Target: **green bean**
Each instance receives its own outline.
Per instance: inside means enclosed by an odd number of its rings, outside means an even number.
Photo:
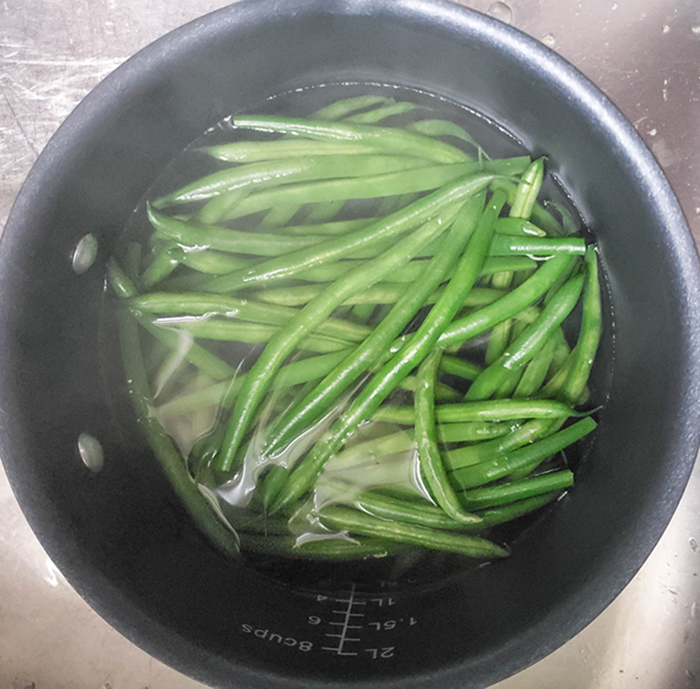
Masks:
[[[557,345],[556,331],[543,345],[527,365],[518,384],[513,393],[513,397],[517,399],[528,398],[535,394],[540,388],[544,382],[551,364],[555,349]]]
[[[600,290],[596,252],[592,247],[586,252],[585,261],[587,270],[586,275],[586,285],[584,293],[581,327],[578,341],[572,353],[572,362],[570,370],[559,394],[560,399],[575,403],[586,385],[599,343],[602,329],[602,319]]]
[[[364,177],[425,166],[425,160],[413,157],[369,154],[364,156],[352,155],[342,155],[284,159],[246,164],[218,171],[190,183],[159,198],[153,205],[157,208],[205,200],[224,194],[234,194],[234,198],[238,198],[240,191],[249,187],[261,188],[271,186],[275,187],[293,182],[338,178]]]
[[[432,549],[458,553],[476,558],[485,558],[504,557],[508,555],[507,550],[485,539],[460,533],[447,532],[415,525],[390,521],[348,508],[332,505],[322,507],[318,514],[322,523],[328,526],[346,530],[353,534],[380,537],[395,541]]]
[[[438,381],[435,386],[435,391],[436,399],[442,402],[456,402],[462,399],[462,394],[448,385]],[[418,388],[418,382],[416,376],[410,375],[399,383],[397,387],[415,393]]]
[[[136,242],[130,241],[127,245],[125,258],[124,262],[125,274],[133,283],[138,283],[140,274],[143,256],[143,248],[141,244]]]
[[[205,250],[184,253],[182,263],[196,270],[210,274],[226,274],[243,267],[253,265],[254,261],[250,259],[241,259],[227,254],[223,254],[213,251]],[[332,282],[358,266],[358,261],[348,260],[318,266],[310,268],[303,273],[303,280],[316,283]],[[531,259],[523,256],[488,258],[481,272],[482,276],[503,270],[513,270],[533,268],[537,268],[537,263]],[[413,282],[423,274],[426,266],[422,261],[415,260],[393,272],[390,279],[395,282]],[[195,286],[200,288],[205,284],[201,282]]]
[[[492,400],[442,405],[437,406],[435,410],[437,421],[441,423],[460,423],[470,421],[501,421],[527,419],[528,418],[549,419],[567,418],[577,413],[569,406],[556,400]],[[383,406],[377,410],[373,418],[378,421],[403,424],[413,424],[413,411],[411,407],[389,406]]]
[[[563,470],[536,477],[499,485],[472,489],[462,492],[459,497],[463,505],[471,510],[478,510],[510,503],[545,493],[562,490],[573,485],[574,481],[573,473],[568,470]]]
[[[414,448],[414,435],[412,430],[402,430],[397,432],[381,436],[357,443],[335,455],[328,463],[327,468],[346,468],[354,464],[363,464],[385,456],[404,453]],[[476,442],[499,437],[508,433],[512,427],[510,423],[474,422],[461,423],[438,424],[437,430],[440,443]],[[413,426],[414,416],[406,423]],[[455,450],[448,450],[448,455]]]
[[[417,194],[413,193],[407,194],[395,195],[384,197],[380,203],[377,212],[378,217],[383,217],[399,210],[408,205],[416,200]]]
[[[281,328],[272,325],[204,317],[206,318],[165,318],[152,321],[153,334],[160,337],[156,331],[173,335],[188,333],[196,338],[253,344],[268,343],[281,332]],[[311,352],[324,353],[336,352],[347,348],[351,343],[346,340],[315,334],[310,337],[302,338],[296,345],[297,349]],[[228,378],[232,373],[230,367],[226,374],[217,375],[217,379]]]
[[[416,106],[409,103],[395,103],[392,99],[388,99],[385,106],[350,116],[347,121],[366,122],[377,122],[393,115],[408,111]],[[286,211],[281,211],[277,208],[272,208],[263,220],[263,226],[283,225],[292,218],[299,209],[299,205],[286,206]],[[200,214],[207,218],[214,223],[224,216],[238,203],[239,199],[233,198],[230,202],[226,201],[209,203],[210,207]],[[332,205],[321,210],[317,207],[312,213],[308,220],[324,219],[333,217],[344,206],[345,200],[326,202],[325,206]],[[325,147],[334,148],[333,142],[327,142],[326,147],[315,144],[313,149],[309,151],[310,155],[319,150],[326,155]],[[378,167],[372,173],[377,173],[383,171]],[[356,155],[356,151],[350,149],[350,155]],[[373,149],[367,149],[368,152],[375,153]]]
[[[364,228],[378,220],[376,218],[361,218],[349,220],[322,222],[311,224],[311,223],[281,228],[277,231],[284,235],[295,235],[310,236],[314,235],[333,236],[341,236],[358,229]],[[334,202],[326,202],[329,204]]]
[[[291,287],[266,290],[255,294],[258,299],[266,303],[292,307],[306,304],[318,295],[324,288],[319,284],[311,284]],[[393,304],[401,298],[406,290],[406,285],[402,283],[380,283],[353,296],[346,301],[345,305],[362,305]],[[485,288],[474,288],[465,301],[464,306],[469,307],[481,306],[489,304],[504,296],[506,292]],[[442,291],[435,291],[425,299],[424,304],[434,303]]]
[[[208,287],[208,291],[219,292],[229,292],[261,282],[269,283],[274,280],[292,277],[309,268],[319,269],[319,264],[331,262],[344,257],[355,248],[368,246],[383,239],[401,234],[432,218],[446,206],[477,193],[487,185],[493,176],[488,175],[478,175],[460,179],[421,199],[403,209],[364,228],[350,233],[343,237],[329,239],[316,247],[301,250],[276,259],[267,260],[250,268],[235,272],[212,281]]]
[[[281,490],[284,486],[286,482],[288,474],[288,469],[281,465],[273,465],[268,472],[262,479],[262,483],[258,482],[260,489],[261,500],[264,512],[267,512],[270,506]]]
[[[159,237],[166,238],[184,245],[195,247],[266,256],[278,256],[323,242],[319,237],[287,237],[283,235],[236,231],[228,228],[212,226],[199,226],[191,223],[187,223],[159,213],[149,206],[147,212],[148,218]]]
[[[144,272],[141,278],[140,283],[143,288],[150,287],[160,282],[170,275],[181,263],[181,258],[182,250],[175,245],[168,243],[159,251]]]
[[[496,302],[452,323],[441,336],[438,342],[439,347],[447,347],[461,343],[486,331],[495,325],[516,315],[543,295],[557,278],[567,267],[573,258],[567,255],[561,255],[548,260],[528,279],[501,299]]]
[[[458,469],[452,472],[451,476],[458,486],[464,489],[476,487],[496,481],[524,467],[529,467],[545,458],[562,450],[588,434],[596,427],[596,423],[588,417],[559,432],[553,434],[544,439],[508,453],[488,461]]]
[[[145,313],[155,313],[163,315],[178,315],[190,317],[199,316],[219,316],[264,324],[283,326],[300,312],[296,309],[214,294],[155,292],[132,298],[129,302],[131,307]],[[330,337],[359,342],[365,339],[373,331],[370,327],[333,318],[329,318],[317,326],[316,331]]]
[[[481,367],[454,356],[444,354],[441,360],[440,367],[441,372],[459,377],[466,380],[474,380],[482,371]],[[473,291],[472,292],[476,291],[476,287]]]
[[[450,518],[463,523],[477,523],[479,519],[466,512],[449,482],[438,445],[437,430],[434,411],[434,387],[441,355],[441,350],[434,350],[425,359],[419,368],[417,376],[418,384],[415,396],[415,433],[418,455],[419,469],[435,502]]]
[[[238,116],[232,122],[236,128],[276,133],[293,134],[309,139],[339,141],[350,141],[370,144],[374,147],[444,163],[460,162],[467,158],[466,154],[455,147],[422,135],[392,128],[350,123],[326,123],[317,121],[269,116]]]
[[[121,299],[129,299],[133,297],[138,293],[133,282],[121,268],[118,264],[115,259],[111,258],[108,262],[107,269],[109,283],[117,297]]]
[[[500,323],[496,324],[489,338],[485,358],[486,365],[489,366],[499,359],[506,350],[511,336],[512,320],[508,319]],[[504,283],[496,281],[496,278],[503,273],[494,275],[494,281],[491,283],[495,287]],[[505,283],[505,287],[508,287],[510,283],[510,278]],[[507,273],[508,278],[512,277],[512,273]]]
[[[535,354],[573,309],[579,298],[583,285],[583,276],[573,278],[558,291],[558,293],[542,311],[538,319],[532,324],[512,343],[498,360],[486,368],[474,382],[465,396],[465,400],[473,400],[488,399],[502,383],[510,372],[524,366]]]
[[[340,155],[362,155],[375,154],[379,151],[370,145],[357,143],[350,141],[326,142],[321,146],[316,142],[307,140],[289,139],[282,139],[274,141],[263,141],[239,142],[203,147],[198,150],[220,160],[228,162],[251,163],[280,159],[303,158],[315,156]]]
[[[565,234],[561,225],[540,203],[536,203],[532,209],[531,220],[551,237],[560,237]],[[510,180],[502,178],[494,181],[490,187],[495,190],[499,189],[508,195],[508,204],[511,205],[514,201],[517,188],[517,184]]]
[[[136,319],[154,336],[173,350],[185,351],[186,359],[216,380],[228,379],[234,374],[234,369],[221,359],[204,348],[190,341],[184,341],[179,333],[158,328],[147,318],[139,314],[135,314]],[[128,299],[136,296],[137,292],[133,284],[117,264],[115,260],[111,259],[108,264],[108,275],[110,283],[116,295],[122,299]]]
[[[436,190],[452,181],[465,175],[478,173],[478,167],[474,162],[435,165],[406,169],[400,171],[346,178],[288,184],[277,188],[264,189],[250,194],[223,216],[222,220],[228,221],[265,210],[278,205],[311,203],[343,199],[371,199],[407,191],[420,192]],[[569,246],[573,239],[548,241],[560,241]],[[503,248],[503,252],[514,253],[508,248]],[[515,242],[516,250],[520,245]]]
[[[393,98],[375,95],[363,95],[335,101],[314,113],[313,117],[318,120],[335,121],[349,116],[356,112],[380,105],[390,104],[395,102]]]
[[[345,205],[346,201],[341,199],[336,201],[330,201],[318,203],[314,205],[306,218],[306,223],[323,223],[331,221],[338,215]]]
[[[563,494],[559,491],[554,491],[545,494],[522,500],[506,505],[493,508],[478,512],[482,520],[481,528],[495,526],[518,518],[535,511],[556,500]]]
[[[510,217],[521,218],[526,220],[530,218],[543,182],[544,174],[544,158],[539,158],[532,163],[523,175],[516,190],[515,196],[511,205]]]
[[[374,365],[420,309],[427,298],[451,268],[455,265],[475,226],[482,200],[474,197],[468,204],[455,221],[440,251],[430,263],[430,268],[395,304],[391,311],[374,330],[370,336],[330,373],[321,381],[309,396],[282,418],[268,440],[268,451],[273,452],[283,446],[305,427],[326,412],[331,404],[363,373]]]
[[[576,237],[569,238],[530,237],[506,235],[502,234],[495,237],[491,250],[491,256],[507,256],[513,254],[519,254],[543,257],[556,255],[558,253],[567,253],[578,255],[584,254],[586,249],[584,239]]]
[[[427,223],[380,256],[337,281],[299,312],[299,314],[273,336],[251,370],[242,389],[233,411],[221,455],[220,467],[222,471],[231,471],[239,445],[252,415],[280,365],[304,337],[328,317],[350,295],[381,279],[395,268],[409,261],[422,246],[444,229],[438,220]]]
[[[462,140],[470,144],[476,148],[480,149],[479,145],[468,132],[458,125],[448,120],[432,119],[427,119],[414,122],[405,127],[407,130],[431,137],[442,136],[451,136]]]
[[[342,416],[332,424],[328,431],[291,473],[286,487],[272,509],[277,510],[285,508],[306,492],[329,457],[337,451],[363,420],[370,418],[382,402],[401,380],[405,378],[435,345],[444,329],[451,321],[476,281],[486,257],[494,232],[494,224],[503,203],[503,196],[497,192],[491,199],[469,240],[466,250],[460,258],[454,276],[415,334],[390,361],[375,374]]]
[[[292,536],[259,536],[240,533],[241,548],[245,550],[271,556],[300,559],[309,558],[316,560],[355,560],[366,557],[386,557],[401,551],[394,543],[376,538],[355,538],[351,539],[341,538],[324,538],[300,542]]]
[[[523,368],[517,368],[519,369],[509,370],[503,380],[494,393],[494,397],[498,399],[508,398],[512,396],[522,377],[523,372]]]
[[[238,539],[219,519],[190,476],[180,454],[160,424],[151,413],[153,402],[150,394],[138,336],[137,323],[128,313],[121,312],[119,316],[120,336],[124,369],[137,419],[157,459],[179,498],[182,502],[198,527],[215,546],[226,554],[233,554],[239,552]]]
[[[392,495],[383,494],[376,491],[364,491],[344,501],[356,509],[383,519],[436,529],[446,529],[450,530],[461,529],[465,528],[465,522],[452,520],[443,510],[425,501],[408,500]],[[474,519],[470,524],[478,524],[482,520]]]
[[[542,229],[525,219],[510,216],[506,218],[499,218],[496,225],[496,232],[502,234],[518,236],[526,235],[540,237],[544,237],[548,234]]]
[[[227,381],[217,383],[205,389],[181,396],[159,407],[158,413],[160,419],[193,411],[200,407],[216,405],[223,410],[230,408],[233,404],[247,373],[242,373]],[[336,352],[314,356],[287,364],[280,369],[277,382],[278,387],[292,386],[318,379],[330,370],[347,355],[347,349]]]
[[[285,225],[296,215],[299,210],[299,205],[283,205],[271,208],[262,219],[259,225],[260,228],[277,228]]]
[[[376,303],[373,303],[363,303],[355,304],[351,312],[352,316],[360,323],[367,323],[371,318],[376,308]]]
[[[398,102],[383,106],[367,112],[355,114],[348,117],[343,121],[348,122],[364,124],[375,124],[390,117],[400,115],[410,111],[418,107],[414,104],[409,102]]]
[[[214,275],[226,274],[253,264],[256,260],[248,258],[242,258],[234,256],[229,253],[222,253],[211,250],[200,250],[196,251],[184,251],[178,256],[180,263],[190,268],[199,272]]]

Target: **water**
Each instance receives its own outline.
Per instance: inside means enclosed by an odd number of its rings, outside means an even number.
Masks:
[[[219,505],[222,516],[235,526],[249,508],[261,509],[257,484],[273,466],[293,467],[353,399],[348,393],[333,411],[281,451],[265,458],[261,455],[269,429],[309,388],[309,384],[286,385],[278,379],[262,405],[237,475],[221,485],[208,461],[212,448],[218,445],[230,411],[220,403],[223,395],[249,370],[263,349],[263,344],[201,340],[204,345],[231,366],[236,375],[224,381],[195,369],[187,360],[195,340],[187,329],[192,323],[205,325],[218,314],[206,313],[196,318],[169,317],[159,319],[158,326],[176,334],[178,344],[170,351],[156,340],[144,338],[146,364],[149,370],[154,401],[152,413],[173,438],[194,477]],[[320,524],[312,509],[337,500],[339,482],[352,493],[379,486],[419,498],[430,498],[418,472],[416,452],[403,426],[369,421],[352,436],[345,448],[324,467],[315,491],[291,522],[289,531],[295,539],[349,538]],[[446,119],[466,129],[492,158],[511,157],[528,153],[518,141],[503,128],[461,105],[427,93],[388,85],[343,83],[287,92],[251,107],[249,112],[304,117],[335,100],[374,93],[417,105],[409,112],[388,119],[381,124],[406,124],[424,118]],[[228,118],[206,132],[171,163],[144,198],[154,199],[197,178],[228,166],[198,152],[199,148],[236,140],[260,140],[260,133],[233,132]],[[415,555],[378,559],[358,565],[331,567],[331,571],[350,571],[354,581],[368,571],[374,576],[378,569],[386,576],[425,581],[438,579],[473,565],[460,557],[439,555],[431,558],[421,551],[416,569]],[[149,262],[151,230],[142,201],[126,228],[119,254],[127,269],[130,263],[142,270]],[[283,578],[308,582],[309,576],[321,579],[328,576],[329,568],[297,562],[280,562],[277,557],[261,554],[253,556],[256,566]],[[575,224],[580,222],[573,203],[549,175],[542,192]],[[346,202],[338,219],[369,218],[382,207],[383,199]],[[159,288],[195,291],[202,280],[181,265]],[[493,539],[510,543],[537,518],[529,517],[493,530]],[[389,455],[372,456],[375,439],[391,435],[401,440]],[[256,229],[265,213],[237,219],[232,226],[243,231]],[[389,397],[388,404],[411,405],[412,394],[400,388]],[[311,209],[303,206],[291,212],[287,225],[304,224]],[[461,397],[466,389],[464,381],[447,375],[445,382],[454,387],[455,396]],[[365,318],[370,327],[379,322],[387,309],[379,308]],[[346,307],[340,307],[335,316],[361,321]],[[602,400],[602,385],[594,381],[593,400]],[[195,204],[177,207],[176,213],[188,214],[196,210]],[[483,356],[483,338],[468,355]],[[289,362],[301,361],[311,354],[297,351]],[[425,311],[420,312],[406,331],[415,330]],[[197,399],[207,399],[206,404],[187,405]],[[577,451],[568,458],[575,466]],[[476,157],[476,149],[465,146]]]

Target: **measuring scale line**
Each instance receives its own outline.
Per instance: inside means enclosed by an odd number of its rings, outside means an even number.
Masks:
[[[350,629],[359,629],[363,626],[351,624],[352,617],[363,617],[364,613],[353,612],[353,605],[364,604],[364,601],[359,601],[355,599],[355,585],[353,582],[350,592],[349,598],[336,602],[347,602],[347,607],[343,610],[333,610],[333,614],[342,614],[343,618],[342,622],[330,623],[340,628],[340,633],[328,632],[324,635],[329,638],[338,638],[338,646],[321,647],[325,650],[335,653],[340,656],[357,656],[358,653],[345,650],[345,643],[357,642],[361,640],[359,637],[349,637],[348,633]]]

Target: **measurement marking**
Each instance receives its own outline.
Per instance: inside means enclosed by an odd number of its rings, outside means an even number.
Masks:
[[[366,601],[358,600],[356,600],[352,598],[348,599],[334,599],[334,602],[341,603],[346,603],[351,604],[356,606],[367,605]]]
[[[334,614],[342,614],[344,619],[340,622],[330,623],[340,628],[340,633],[326,633],[325,637],[338,638],[338,647],[322,647],[322,649],[333,652],[340,656],[357,656],[357,653],[345,651],[344,648],[346,642],[353,642],[360,641],[360,637],[349,637],[348,633],[350,629],[360,629],[363,625],[352,625],[350,620],[354,617],[364,617],[363,613],[353,612],[353,606],[363,602],[355,600],[355,584],[353,583],[348,598],[337,602],[347,602],[347,607],[342,610],[332,610]]]
[[[341,614],[345,617],[363,617],[366,615],[363,613],[354,613],[350,612],[349,613],[347,609],[343,610],[333,610],[332,613],[337,614]]]
[[[360,641],[360,638],[356,638],[344,636],[341,634],[328,633],[324,635],[327,637],[334,637],[343,639],[343,641],[351,642],[352,641]]]
[[[341,622],[331,621],[330,620],[329,625],[338,626],[344,626],[346,622]],[[358,629],[362,628],[362,625],[347,625],[347,629]]]
[[[359,654],[355,652],[347,652],[343,651],[339,648],[333,647],[322,647],[322,650],[330,651],[334,653],[339,656],[351,656],[355,657]]]

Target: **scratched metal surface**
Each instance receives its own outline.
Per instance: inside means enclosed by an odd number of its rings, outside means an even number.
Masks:
[[[689,0],[510,0],[507,4],[490,0],[464,0],[464,5],[489,13],[535,36],[573,62],[619,105],[659,159],[680,199],[696,239],[700,242],[700,1]],[[4,0],[0,1],[0,228],[4,223],[12,202],[34,160],[58,125],[95,84],[139,48],[189,20],[228,3],[213,0]],[[640,573],[607,611],[566,646],[520,674],[498,685],[498,689],[628,689],[671,689],[700,686],[700,547],[700,470],[698,466],[671,525]],[[0,469],[0,687],[10,689],[193,689],[201,685],[154,661],[115,632],[78,597],[48,559],[28,527]]]

